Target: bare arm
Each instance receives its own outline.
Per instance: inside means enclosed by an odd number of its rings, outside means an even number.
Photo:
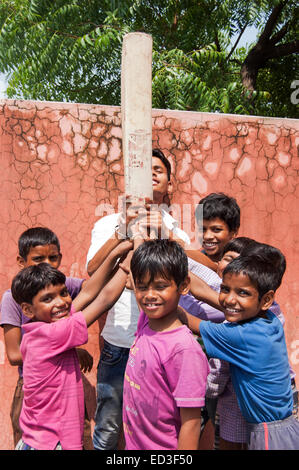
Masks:
[[[97,269],[91,277],[84,284],[84,286],[76,298],[74,299],[73,304],[76,311],[80,311],[85,307],[93,300],[103,287],[107,281],[110,274],[111,274],[117,260],[119,258],[126,254],[132,247],[132,243],[129,241],[122,241],[115,249],[111,251],[101,265]]]
[[[198,299],[210,305],[220,311],[224,311],[219,302],[219,293],[210,287],[207,283],[197,276],[190,272],[189,273],[191,282],[190,285],[190,290],[193,296]]]
[[[198,450],[199,441],[201,426],[201,408],[180,408],[181,426],[178,439],[178,450]]]
[[[88,327],[101,316],[105,312],[111,308],[118,299],[122,292],[126,284],[128,274],[127,273],[130,268],[130,261],[132,252],[130,252],[122,263],[114,275],[111,279],[100,292],[98,295],[82,312],[86,321]]]
[[[94,273],[103,262],[111,251],[119,245],[122,241],[122,239],[118,238],[114,233],[97,252],[94,256],[89,262],[87,267],[87,271],[90,277]]]
[[[178,317],[182,323],[186,325],[195,335],[200,336],[199,326],[202,320],[190,314],[184,309],[180,306],[178,306]]]
[[[87,267],[87,271],[90,276],[94,273],[103,262],[106,258],[108,254],[118,246],[124,239],[130,230],[131,225],[134,224],[134,220],[138,218],[140,214],[140,209],[143,208],[144,200],[141,198],[133,198],[127,195],[123,199],[123,206],[122,211],[119,218],[118,224],[115,228],[114,232],[111,236],[99,249],[93,257],[88,263]]]
[[[3,329],[4,329],[4,333],[5,347],[8,359],[10,364],[16,366],[22,366],[23,362],[22,357],[20,350],[21,336],[21,329],[20,327],[7,324],[4,324]]]
[[[210,258],[203,253],[198,250],[185,250],[186,253],[188,257],[201,264],[202,264],[207,267],[216,272],[218,267],[217,263],[213,262]]]

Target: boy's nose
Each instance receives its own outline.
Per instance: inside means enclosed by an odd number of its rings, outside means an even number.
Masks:
[[[148,291],[147,291],[145,296],[147,300],[148,299],[152,299],[156,298],[156,294],[154,290],[152,289],[148,289]]]
[[[66,301],[64,297],[58,296],[57,298],[56,296],[55,302],[56,306],[61,306],[66,304]]]
[[[209,230],[204,231],[203,236],[203,238],[206,240],[215,238],[214,237],[214,236],[213,232],[208,229]]]
[[[226,305],[235,305],[236,303],[236,297],[234,293],[232,292],[231,292],[226,295],[225,300]]]

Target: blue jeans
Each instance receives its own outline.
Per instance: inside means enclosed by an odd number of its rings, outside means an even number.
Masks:
[[[95,425],[93,437],[93,442],[95,450],[116,450],[122,424],[123,383],[126,366],[130,349],[116,346],[111,344],[104,340],[104,347],[101,353],[97,373],[97,405],[95,417]]]

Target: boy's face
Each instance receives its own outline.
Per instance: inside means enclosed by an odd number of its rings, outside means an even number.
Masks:
[[[232,238],[236,236],[237,231],[230,231],[228,226],[225,221],[219,218],[215,218],[210,220],[204,219],[203,220],[202,246],[206,254],[212,261],[217,262],[220,260],[222,252],[224,247]]]
[[[247,275],[240,273],[238,274],[232,273],[225,274],[220,288],[219,301],[221,305],[225,310],[225,319],[230,322],[240,322],[249,320],[266,311],[271,306],[275,292],[270,291],[263,295],[263,296],[259,301],[259,295],[258,291]]]
[[[231,261],[240,256],[241,255],[237,252],[233,251],[227,251],[222,257],[218,264],[217,269],[217,273],[221,278],[222,276],[222,274],[225,268]]]
[[[26,259],[26,260],[20,256],[17,257],[18,264],[22,268],[42,263],[46,263],[50,264],[54,268],[58,269],[60,265],[62,256],[58,249],[57,245],[52,244],[47,245],[38,245],[34,247],[31,247]]]
[[[172,185],[170,181],[168,181],[167,169],[160,159],[156,157],[152,157],[152,175],[153,193],[153,197],[154,203],[158,204],[162,203],[165,195],[171,192]]]
[[[142,280],[136,280],[135,285],[135,293],[137,301],[142,309],[150,320],[157,320],[170,315],[177,316],[177,309],[180,296],[186,294],[189,288],[189,279],[188,277],[183,281],[179,287],[177,285],[173,279],[166,279],[160,275],[157,275],[150,283],[150,276],[148,272]]]
[[[40,321],[48,323],[52,323],[69,316],[72,300],[65,285],[63,284],[59,284],[57,285],[50,285],[40,291],[32,300],[32,304],[24,303],[21,306],[24,313],[26,315],[35,321]]]

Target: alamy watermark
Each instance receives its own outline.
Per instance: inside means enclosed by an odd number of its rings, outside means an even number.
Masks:
[[[299,104],[299,80],[294,80],[293,82],[292,80],[291,87],[292,89],[296,89],[291,93],[290,99],[291,103],[295,105]]]

